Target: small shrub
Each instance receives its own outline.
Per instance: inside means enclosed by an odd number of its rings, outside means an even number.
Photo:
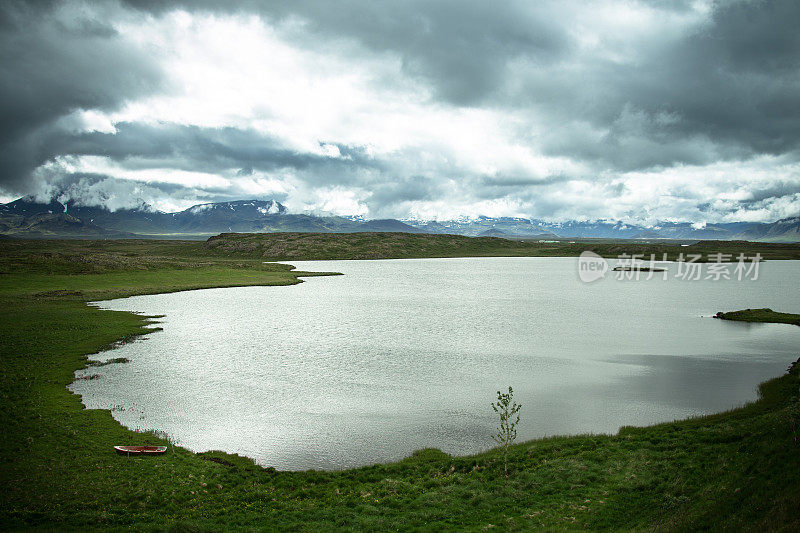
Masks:
[[[518,414],[521,406],[513,402],[513,389],[509,386],[507,395],[497,391],[497,401],[491,404],[494,411],[499,414],[500,420],[500,424],[498,427],[498,433],[492,437],[503,449],[504,465],[504,474],[508,478],[508,469],[507,464],[508,448],[516,438],[517,434],[516,427],[519,422],[520,418]]]

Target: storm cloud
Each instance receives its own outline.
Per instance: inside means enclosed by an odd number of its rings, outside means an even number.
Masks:
[[[0,192],[1,196],[68,194],[115,208],[144,201],[167,208],[220,199],[275,198],[292,208],[381,217],[449,218],[484,214],[556,219],[619,218],[630,222],[768,220],[800,214],[800,14],[800,4],[789,0],[712,2],[656,1],[525,2],[385,1],[185,2],[126,0],[121,2],[5,2],[0,9],[0,98]]]
[[[68,123],[70,114],[82,111],[112,111],[128,100],[158,90],[164,81],[160,66],[152,61],[144,51],[122,41],[110,23],[87,14],[77,5],[42,2],[27,3],[11,0],[0,5],[0,48],[2,52],[0,68],[0,156],[3,186],[11,191],[24,190],[31,170],[60,153],[47,143],[60,118]]]

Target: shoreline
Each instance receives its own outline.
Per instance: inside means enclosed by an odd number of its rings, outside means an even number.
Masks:
[[[633,428],[644,429],[664,424],[684,422],[694,418],[718,415],[735,409],[739,406],[758,401],[758,396],[752,399],[743,400],[726,409],[710,411],[699,415],[692,415],[688,417],[671,419],[644,425],[629,426],[624,424],[614,432],[591,433],[595,435],[617,436],[622,428]],[[322,472],[344,472],[371,466],[385,465],[400,462],[412,456],[416,452],[412,451],[409,456],[402,459],[383,462],[370,462],[354,466],[331,469],[321,469]],[[520,442],[520,444],[529,443],[554,437],[565,438],[579,437],[588,434],[585,432],[578,433],[559,433],[549,436],[538,437]],[[345,275],[342,273],[296,271],[293,264],[281,263],[292,268],[291,272],[299,276],[309,275],[314,276]],[[104,311],[131,313],[135,316],[150,319],[159,318],[166,315],[148,315],[134,311],[114,311],[110,309],[99,308]],[[187,447],[186,450],[197,455],[214,451],[237,456],[237,452],[227,452],[223,450],[215,449],[196,451]],[[453,457],[468,458],[482,455],[495,449],[493,446],[481,452],[458,455],[450,455]],[[148,430],[142,430],[126,425],[122,422],[118,421],[120,425],[133,432],[141,434],[147,434],[153,431],[161,431],[152,429]],[[200,290],[230,288],[239,288],[258,285],[236,285],[231,286],[207,287],[187,290]],[[241,455],[251,460],[258,466],[265,469],[276,469],[273,465],[257,464],[257,457],[246,455]],[[295,473],[302,472],[302,469],[288,469],[276,468],[280,472]],[[781,320],[771,319],[757,320],[766,323],[788,323]],[[145,336],[162,328],[156,328],[135,337],[131,341]],[[77,371],[88,370],[93,366],[90,361],[85,367]],[[725,315],[736,316],[744,311],[733,312],[725,313]],[[140,294],[143,296],[163,294],[167,293],[154,292],[156,293]],[[749,321],[744,318],[728,318],[728,320]],[[787,313],[774,313],[775,316],[782,315],[791,315]],[[800,325],[800,315],[793,315],[798,317],[797,325]],[[756,389],[764,382],[754,384]],[[87,302],[87,305],[95,304],[99,302]],[[773,313],[770,309],[753,311],[767,311]],[[429,258],[408,258],[412,259],[431,259]],[[71,394],[78,394],[70,389]],[[320,260],[328,262],[336,260]],[[720,318],[718,315],[711,318]],[[119,361],[123,363],[128,361]],[[108,409],[96,408],[102,410]]]

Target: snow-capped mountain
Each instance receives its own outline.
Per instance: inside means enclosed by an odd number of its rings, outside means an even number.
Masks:
[[[737,222],[732,223],[702,224],[687,222],[663,222],[650,226],[639,225],[610,220],[549,222],[542,220],[508,217],[476,217],[478,218],[441,221],[405,220],[406,223],[431,233],[452,233],[470,236],[482,236],[486,235],[522,238],[536,238],[545,239],[549,237],[569,238],[634,239],[729,240],[752,240],[782,242],[800,242],[800,217],[787,218],[771,223]]]
[[[511,236],[533,238],[540,238],[555,237],[552,231],[539,223],[528,219],[509,217],[495,218],[482,216],[472,219],[464,217],[456,220],[438,221],[403,220],[408,224],[430,233],[449,234],[456,234],[468,236]]]

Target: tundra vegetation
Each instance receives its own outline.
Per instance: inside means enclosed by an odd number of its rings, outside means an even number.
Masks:
[[[222,252],[197,243],[134,241],[26,242],[0,241],[0,460],[0,485],[0,522],[3,528],[182,530],[339,530],[533,528],[551,529],[800,530],[800,448],[795,440],[799,366],[761,385],[759,400],[728,412],[642,428],[624,427],[617,434],[556,437],[513,444],[506,448],[513,475],[505,479],[503,449],[457,458],[433,449],[421,450],[402,461],[343,471],[280,472],[256,465],[246,458],[219,452],[193,453],[178,446],[159,457],[127,458],[114,454],[113,444],[169,444],[163,435],[134,433],[118,424],[107,410],[87,410],[66,387],[94,353],[147,332],[154,318],[93,308],[86,302],[109,298],[207,287],[294,284],[303,275],[284,265],[264,264],[261,254]]]
[[[260,258],[270,260],[378,259],[393,258],[505,256],[577,256],[587,249],[608,258],[637,254],[646,261],[653,254],[656,260],[668,259],[673,260],[693,254],[700,256],[699,262],[706,261],[715,254],[729,254],[725,259],[735,261],[740,253],[749,258],[759,253],[763,259],[800,259],[800,243],[756,243],[740,241],[700,241],[688,244],[677,241],[662,241],[655,243],[590,239],[574,239],[567,241],[512,240],[495,237],[469,237],[453,235],[384,232],[339,234],[323,233],[225,233],[208,239],[205,245],[207,250],[223,256]]]

